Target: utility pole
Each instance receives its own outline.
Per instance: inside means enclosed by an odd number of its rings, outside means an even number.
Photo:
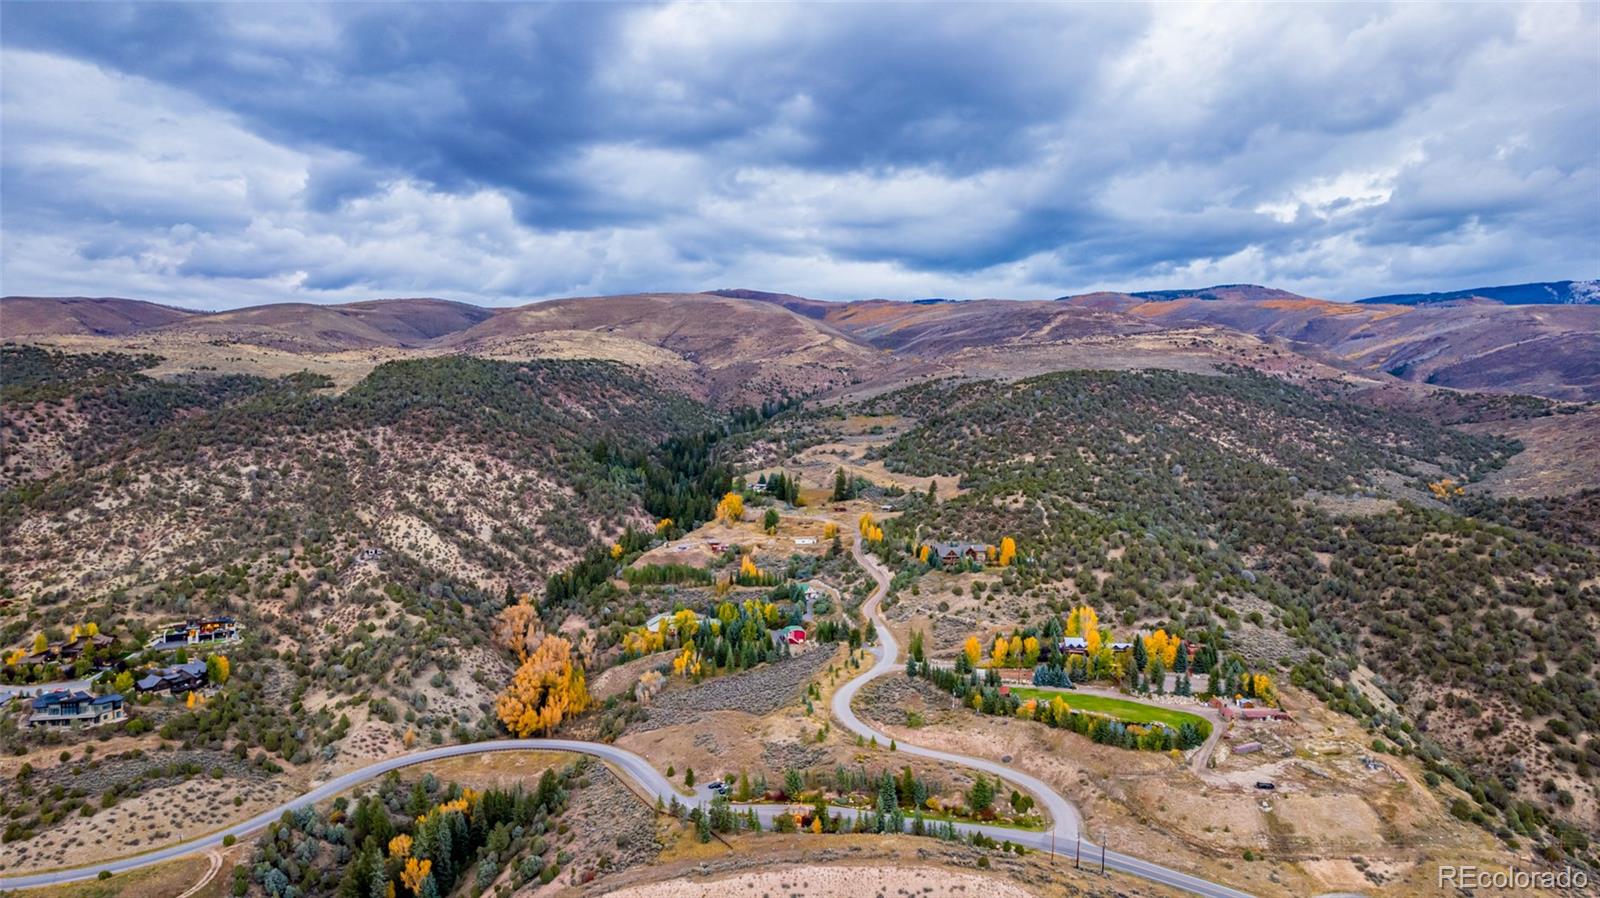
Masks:
[[[1101,867],[1100,872],[1102,876],[1105,874],[1105,860],[1106,848],[1105,841],[1109,841],[1104,839],[1103,838],[1101,849],[1102,847],[1101,858]]]
[[[1081,869],[1081,832],[1076,836],[1075,859],[1074,869]]]

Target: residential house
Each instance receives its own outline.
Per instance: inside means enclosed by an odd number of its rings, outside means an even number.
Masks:
[[[987,560],[988,548],[987,544],[964,542],[933,542],[928,544],[931,555],[937,558],[943,568],[955,567],[965,562],[981,564]]]
[[[63,642],[49,643],[44,650],[24,657],[21,663],[27,665],[54,663],[69,665],[74,663],[87,651],[99,652],[114,645],[115,639],[109,636],[99,635],[90,636],[82,635]]]
[[[1087,654],[1087,639],[1080,636],[1063,636],[1058,643],[1058,649],[1062,654],[1081,655]]]
[[[775,632],[775,637],[778,641],[791,646],[796,646],[805,644],[807,636],[806,631],[800,626],[789,626]]]
[[[149,649],[173,649],[191,646],[238,641],[241,628],[230,616],[192,620],[166,625],[158,630],[146,644]]]
[[[174,694],[179,694],[202,688],[205,684],[207,676],[207,668],[204,662],[195,661],[166,668],[155,668],[135,682],[136,688],[140,693],[165,691]]]
[[[114,693],[98,696],[80,690],[70,691],[61,690],[41,695],[31,701],[31,713],[27,722],[28,727],[69,728],[85,728],[127,719],[122,695]]]
[[[1291,715],[1282,709],[1260,706],[1253,700],[1242,698],[1227,700],[1220,697],[1213,697],[1208,704],[1219,711],[1222,717],[1229,720],[1240,719],[1248,721],[1277,720],[1292,720]]]

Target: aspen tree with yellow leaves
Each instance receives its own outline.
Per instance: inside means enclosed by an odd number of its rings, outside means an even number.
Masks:
[[[413,895],[420,894],[425,880],[431,876],[432,860],[410,857],[406,861],[400,875],[401,881]]]
[[[558,636],[546,636],[519,668],[510,684],[497,700],[496,713],[509,731],[520,738],[526,738],[537,732],[547,733],[566,717],[586,709],[590,701],[582,669],[573,661],[570,641]]]
[[[741,494],[733,492],[727,492],[717,506],[715,512],[716,519],[724,523],[735,523],[743,520],[744,514],[744,501]]]
[[[524,593],[517,604],[509,605],[500,611],[496,618],[491,634],[494,644],[514,654],[520,662],[525,662],[543,638],[543,630],[536,606],[532,604],[531,597]]]

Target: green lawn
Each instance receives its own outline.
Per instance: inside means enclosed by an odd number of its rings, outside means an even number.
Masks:
[[[1146,723],[1159,722],[1175,728],[1186,722],[1196,725],[1204,735],[1209,736],[1212,724],[1204,718],[1188,712],[1076,691],[1033,687],[1013,687],[1011,693],[1023,700],[1032,698],[1046,703],[1059,695],[1074,710],[1103,715],[1131,723]]]

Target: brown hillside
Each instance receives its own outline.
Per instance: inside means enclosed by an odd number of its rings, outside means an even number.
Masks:
[[[297,303],[272,304],[186,318],[161,329],[163,334],[190,334],[210,339],[305,352],[323,352],[380,347],[418,347],[433,339],[465,329],[494,316],[492,311],[471,305],[435,299],[395,299],[336,305]]]
[[[694,388],[696,394],[721,401],[749,402],[784,392],[801,393],[854,383],[881,364],[879,350],[833,327],[771,303],[707,294],[639,294],[551,301],[506,310],[479,324],[435,343],[438,349],[495,357],[570,355],[607,358],[643,365]]]
[[[123,335],[182,321],[199,313],[143,301],[117,298],[49,298],[12,296],[0,300],[0,338],[11,340],[25,337],[71,335]]]

